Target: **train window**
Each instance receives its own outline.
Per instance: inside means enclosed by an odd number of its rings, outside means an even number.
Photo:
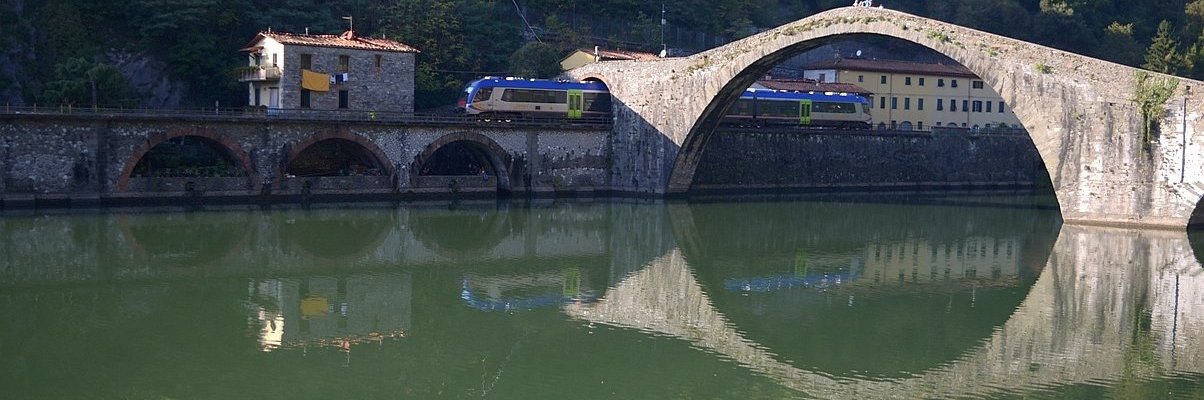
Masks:
[[[589,93],[583,93],[583,110],[594,112],[602,112],[607,113],[611,111],[611,100],[609,94]]]
[[[514,102],[518,101],[516,98],[517,89],[503,89],[502,94],[501,100],[505,102]]]
[[[480,88],[476,93],[473,100],[476,101],[486,101],[490,99],[492,92],[492,88]]]
[[[813,112],[826,113],[856,113],[855,103],[822,102],[813,102]]]
[[[729,114],[733,115],[744,116],[751,116],[752,112],[753,100],[741,99],[736,102]]]

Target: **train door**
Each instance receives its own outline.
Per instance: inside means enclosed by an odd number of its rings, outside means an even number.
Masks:
[[[813,104],[811,100],[800,100],[800,112],[799,116],[801,125],[810,125],[812,122],[811,114],[812,112],[812,106]]]
[[[567,102],[568,104],[568,111],[567,118],[582,118],[583,114],[583,90],[568,90]]]

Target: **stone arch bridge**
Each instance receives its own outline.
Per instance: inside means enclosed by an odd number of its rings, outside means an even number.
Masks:
[[[1139,85],[1136,69],[917,16],[879,8],[849,7],[824,12],[693,56],[652,61],[620,61],[591,64],[569,72],[573,78],[600,80],[608,85],[617,105],[611,146],[616,160],[611,180],[634,191],[671,194],[686,192],[718,121],[743,90],[778,63],[800,53],[852,35],[872,35],[896,38],[926,46],[963,64],[999,93],[1026,127],[1050,174],[1064,219],[1070,222],[1186,227],[1204,193],[1204,141],[1196,135],[1204,129],[1203,82],[1150,73],[1150,77],[1175,84],[1175,92],[1154,115],[1161,128],[1148,143],[1143,143],[1143,115],[1134,102]]]
[[[442,193],[451,190],[465,192],[520,191],[603,191],[608,182],[607,129],[606,125],[532,124],[486,125],[445,121],[428,123],[371,121],[335,121],[257,116],[188,116],[31,113],[0,114],[0,197],[6,205],[78,204],[117,203],[159,198],[169,201],[185,196],[241,197],[307,195],[355,198],[377,195],[382,198]],[[152,151],[184,137],[216,151],[236,171],[219,176],[192,175],[144,176],[136,170]],[[362,171],[340,173],[335,176],[304,176],[294,172],[292,164],[309,150],[335,143],[335,149],[313,157],[323,158],[340,153]],[[487,179],[477,176],[441,175],[428,173],[438,151],[456,144],[475,155],[472,167],[484,169]]]

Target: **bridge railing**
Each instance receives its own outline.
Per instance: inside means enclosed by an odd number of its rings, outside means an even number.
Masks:
[[[417,125],[471,125],[503,127],[508,126],[553,127],[609,127],[612,122],[611,118],[582,118],[576,119],[536,117],[511,118],[499,121],[483,121],[469,115],[450,113],[413,113],[386,111],[340,109],[336,110],[267,108],[261,107],[233,108],[166,108],[162,109],[140,108],[107,108],[81,107],[68,105],[50,106],[6,106],[0,109],[0,115],[35,115],[148,118],[232,119],[253,120],[344,122],[379,123]]]

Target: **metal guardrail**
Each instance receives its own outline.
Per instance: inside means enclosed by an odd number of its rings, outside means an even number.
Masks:
[[[64,105],[48,107],[39,105],[18,107],[7,105],[0,109],[0,115],[75,116],[99,118],[179,118],[202,119],[226,119],[256,121],[306,121],[371,123],[417,125],[477,126],[490,127],[581,127],[604,128],[611,126],[611,118],[582,118],[578,119],[556,118],[514,118],[506,120],[483,121],[471,116],[460,114],[410,113],[363,110],[276,109],[258,107],[246,108],[185,108],[163,109],[131,108],[99,108]]]

